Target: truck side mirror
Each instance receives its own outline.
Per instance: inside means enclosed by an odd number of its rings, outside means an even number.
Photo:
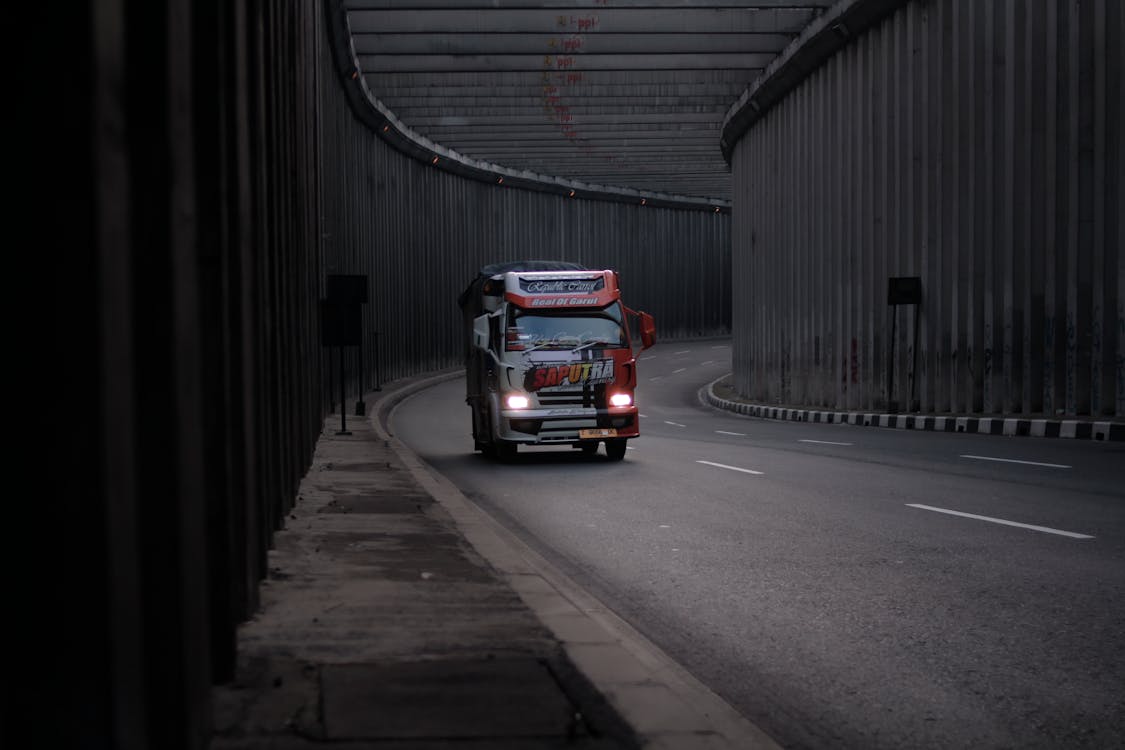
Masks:
[[[652,347],[656,343],[655,324],[654,318],[650,314],[643,312],[639,312],[640,322],[640,331],[642,342],[642,350]]]

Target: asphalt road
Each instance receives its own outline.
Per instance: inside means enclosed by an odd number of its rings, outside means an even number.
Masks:
[[[514,463],[500,464],[473,453],[463,380],[429,389],[399,406],[391,429],[424,459],[782,744],[792,748],[1125,747],[1125,445],[1086,441],[952,434],[751,419],[704,407],[697,397],[700,386],[729,371],[730,350],[720,340],[661,345],[641,355],[639,401],[642,431],[621,463],[563,448],[522,450]]]

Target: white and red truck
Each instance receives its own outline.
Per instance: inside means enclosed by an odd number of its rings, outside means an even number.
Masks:
[[[573,263],[550,261],[525,261],[485,266],[458,299],[464,316],[467,402],[472,412],[472,430],[476,449],[503,460],[512,459],[520,445],[569,445],[594,454],[602,441],[611,460],[623,459],[627,440],[640,434],[635,394],[637,374],[628,318],[638,318],[643,350],[656,343],[653,316],[631,310],[622,303],[615,270],[592,270]]]

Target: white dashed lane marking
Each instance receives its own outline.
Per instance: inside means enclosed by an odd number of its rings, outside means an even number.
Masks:
[[[691,350],[684,350],[680,351],[674,352],[674,355],[678,355],[690,353]]]
[[[745,436],[745,433],[741,433],[721,430],[714,431],[719,434],[729,435],[734,436]]]
[[[964,454],[959,457],[970,459],[986,461],[1010,463],[1066,469],[1073,468],[1069,465],[1065,465],[1052,463],[1047,463],[1023,460],[1010,459]]]
[[[759,471],[737,467],[727,465],[703,460],[697,460],[697,463],[703,464],[719,468],[755,475],[764,475],[764,473]]]
[[[670,425],[680,427],[686,427],[686,425],[679,423],[665,420],[664,423]]]
[[[997,518],[919,504],[905,504],[909,507],[978,520],[1004,525],[1016,527],[1078,539],[1093,539],[1093,536],[1041,526],[1028,524]]]
[[[799,439],[798,442],[818,444],[822,444],[844,446],[850,446],[854,443],[847,442],[825,441],[821,440],[805,439]]]
[[[674,370],[672,374],[677,374],[686,370],[686,368],[681,368]]]

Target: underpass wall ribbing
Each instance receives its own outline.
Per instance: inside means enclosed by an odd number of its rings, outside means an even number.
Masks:
[[[684,210],[580,199],[500,186],[461,177],[398,153],[357,120],[341,93],[335,71],[326,59],[323,64],[321,111],[323,131],[323,254],[326,274],[368,274],[372,301],[364,309],[365,384],[373,385],[372,358],[378,332],[381,378],[387,380],[462,363],[461,321],[456,299],[483,264],[523,259],[559,259],[620,271],[625,304],[655,315],[660,339],[723,335],[729,332],[730,215],[708,211]]]
[[[1123,206],[1122,7],[1108,0],[1007,2],[933,1],[909,3],[829,58],[746,131],[733,149],[732,300],[735,383],[741,393],[762,402],[880,410],[891,401],[926,412],[1125,416],[1125,295],[1122,270]],[[887,307],[889,276],[921,276],[923,287],[914,351],[914,307]],[[890,358],[893,315],[897,315],[892,375]]]
[[[282,526],[312,455],[325,410],[321,387],[318,306],[322,270],[318,243],[316,118],[318,2],[228,3],[218,0],[156,0],[142,3],[90,3],[63,25],[58,41],[85,63],[53,71],[37,119],[62,126],[65,136],[53,140],[52,158],[72,166],[65,181],[46,168],[38,204],[50,207],[51,238],[65,262],[54,298],[57,370],[62,374],[52,453],[60,468],[50,480],[63,510],[56,545],[71,562],[66,596],[54,595],[35,621],[65,625],[34,672],[50,679],[40,692],[28,676],[28,696],[57,695],[50,709],[68,720],[36,723],[40,745],[53,747],[204,748],[212,740],[211,685],[234,676],[236,627],[255,611],[274,531]],[[28,25],[28,29],[49,29],[53,16]]]
[[[460,324],[455,298],[483,263],[526,257],[557,257],[620,269],[629,305],[654,312],[666,338],[728,331],[729,216],[568,199],[470,182],[394,152],[353,117],[328,59],[323,2],[243,3],[214,0],[85,4],[54,31],[73,58],[60,58],[30,112],[64,132],[42,151],[67,170],[37,169],[29,194],[48,214],[45,257],[67,259],[52,279],[54,370],[60,374],[51,448],[55,544],[70,560],[61,596],[58,576],[36,584],[45,601],[28,622],[52,641],[28,668],[14,668],[12,679],[33,702],[52,694],[51,710],[68,721],[36,724],[43,746],[202,749],[212,739],[211,685],[235,676],[237,626],[256,611],[275,531],[284,525],[330,405],[326,357],[320,346],[319,303],[327,273],[368,273],[373,299],[367,307],[368,373],[375,332],[381,332],[383,380],[457,364]],[[54,28],[56,20],[46,8],[29,30]],[[25,57],[40,53],[41,35],[27,34]]]

